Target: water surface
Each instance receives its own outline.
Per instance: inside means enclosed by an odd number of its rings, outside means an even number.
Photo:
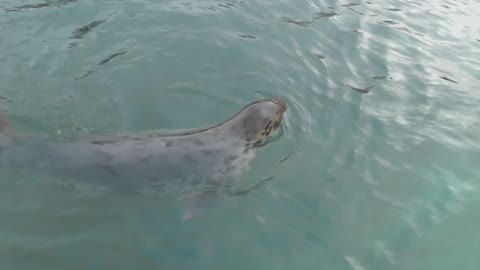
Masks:
[[[6,111],[17,130],[71,137],[162,128],[188,128],[222,121],[256,98],[283,96],[289,101],[285,135],[261,153],[244,179],[246,187],[268,176],[274,179],[246,196],[224,198],[204,216],[187,223],[181,221],[181,203],[167,196],[124,196],[88,194],[48,185],[45,177],[26,172],[21,178],[0,174],[0,265],[2,269],[409,269],[477,269],[480,239],[478,235],[480,195],[479,187],[480,79],[480,4],[475,1],[284,1],[263,1],[247,0],[215,1],[170,0],[164,1],[17,1],[0,1],[0,109]]]

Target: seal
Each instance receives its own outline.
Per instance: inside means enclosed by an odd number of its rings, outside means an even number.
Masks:
[[[169,191],[192,190],[200,194],[211,193],[220,189],[227,179],[238,178],[247,170],[257,151],[268,143],[278,131],[282,124],[282,120],[287,107],[285,100],[278,98],[257,100],[247,105],[232,117],[224,122],[206,127],[183,130],[157,130],[72,141],[54,139],[47,137],[15,135],[0,135],[0,168],[38,171],[63,178],[78,179],[105,187],[111,190],[125,192],[139,192],[143,190]],[[9,130],[6,119],[0,122],[0,131]]]

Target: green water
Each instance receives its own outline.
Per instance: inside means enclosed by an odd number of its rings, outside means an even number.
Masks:
[[[285,121],[287,131],[281,139],[265,148],[244,177],[246,186],[273,175],[273,180],[245,196],[223,199],[204,215],[190,222],[183,222],[180,217],[181,203],[166,197],[94,195],[53,187],[37,176],[13,178],[0,174],[0,270],[49,269],[342,269],[429,269],[478,269],[480,264],[480,213],[480,145],[480,5],[478,1],[342,1],[292,0],[170,1],[26,1],[2,0],[0,6],[0,109],[6,111],[15,129],[67,137],[162,128],[188,128],[223,121],[255,98],[281,96],[288,100],[289,108]]]

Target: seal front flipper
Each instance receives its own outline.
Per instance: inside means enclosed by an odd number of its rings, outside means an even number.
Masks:
[[[189,220],[197,217],[201,215],[205,212],[207,208],[211,207],[218,198],[218,191],[212,190],[207,190],[205,191],[200,191],[193,194],[190,194],[188,199],[187,208],[183,212],[183,220]]]
[[[212,207],[214,203],[218,200],[220,190],[219,189],[220,183],[215,181],[209,180],[207,182],[207,186],[193,192],[189,194],[184,198],[187,202],[187,206],[183,213],[183,220],[189,220],[193,218],[197,217],[201,215],[205,212],[207,208]]]

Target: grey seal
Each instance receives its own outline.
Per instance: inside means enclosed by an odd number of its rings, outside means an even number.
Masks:
[[[283,98],[257,100],[247,105],[232,117],[224,122],[206,127],[183,130],[157,130],[119,135],[113,135],[80,140],[58,140],[51,137],[13,134],[5,118],[0,118],[0,169],[37,171],[62,178],[77,179],[113,190],[125,192],[138,192],[144,190],[153,190],[170,191],[189,190],[198,195],[196,201],[204,201],[205,194],[220,190],[229,179],[237,178],[245,172],[254,158],[257,150],[265,146],[280,128],[287,105]]]

